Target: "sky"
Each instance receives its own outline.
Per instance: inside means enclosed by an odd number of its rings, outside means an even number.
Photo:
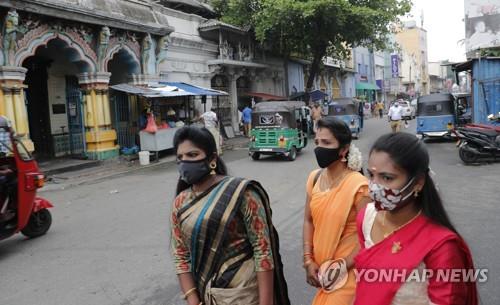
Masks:
[[[413,8],[411,12],[411,16],[407,16],[402,20],[416,20],[419,27],[420,25],[422,11],[424,20],[423,27],[427,31],[428,49],[428,58],[430,62],[434,62],[447,59],[453,62],[465,61],[465,45],[457,42],[465,38],[464,7],[464,0],[413,0]]]

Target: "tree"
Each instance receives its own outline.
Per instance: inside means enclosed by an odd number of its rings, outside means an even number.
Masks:
[[[402,16],[409,12],[411,8],[411,0],[213,0],[212,5],[222,15],[222,20],[239,26],[251,26],[255,31],[257,41],[288,59],[292,54],[312,61],[308,80],[306,85],[307,91],[311,90],[314,79],[320,70],[323,60],[327,56],[343,59],[347,57],[351,48],[358,46],[366,46],[370,48],[381,50],[387,48],[388,34],[394,31]]]

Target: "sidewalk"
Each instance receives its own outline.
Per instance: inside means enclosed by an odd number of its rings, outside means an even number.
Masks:
[[[63,171],[57,165],[62,162],[55,162],[53,166],[46,164],[44,168],[48,170],[48,175],[45,171],[46,178],[46,185],[39,191],[42,192],[67,189],[75,186],[92,183],[138,171],[173,163],[176,161],[175,155],[172,152],[156,161],[152,160],[150,164],[145,166],[141,166],[138,159],[130,161],[126,160],[123,156],[114,160],[99,161],[96,167],[94,162],[91,166],[84,161],[74,160],[74,166],[81,166],[79,170]],[[222,146],[223,151],[242,149],[248,147],[249,138],[236,137],[232,139],[225,140]],[[63,162],[67,165],[69,161]]]

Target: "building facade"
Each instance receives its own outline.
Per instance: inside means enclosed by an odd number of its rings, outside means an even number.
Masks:
[[[14,0],[0,3],[0,18],[2,26],[0,61],[0,114],[8,116],[29,150],[34,151],[38,159],[83,154],[92,159],[104,159],[118,156],[119,146],[132,146],[139,127],[137,122],[144,100],[108,89],[113,85],[127,83],[139,86],[165,81],[184,82],[205,87],[211,87],[227,91],[230,95],[215,103],[209,98],[203,107],[200,99],[194,99],[192,112],[201,112],[208,108],[217,108],[225,125],[238,130],[237,111],[248,98],[245,94],[249,91],[261,91],[279,95],[285,95],[285,77],[283,61],[269,56],[254,46],[252,37],[247,31],[212,20],[216,16],[207,5],[194,1],[173,5],[170,1],[134,0],[86,0],[77,2],[69,0]]]
[[[430,93],[429,78],[428,61],[427,34],[426,30],[417,26],[415,21],[410,21],[405,23],[404,27],[396,34],[396,41],[401,48],[403,57],[402,60],[402,81],[406,88],[406,93],[412,97],[428,94]]]

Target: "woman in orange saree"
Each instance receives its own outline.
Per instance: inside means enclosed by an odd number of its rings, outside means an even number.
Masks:
[[[311,173],[307,182],[307,196],[305,210],[303,233],[304,261],[308,284],[319,288],[312,305],[350,305],[353,301],[355,290],[355,277],[353,269],[353,258],[359,248],[357,237],[356,220],[356,215],[370,200],[368,193],[368,180],[359,172],[361,168],[361,154],[351,143],[352,136],[349,128],[344,122],[332,117],[327,117],[318,121],[318,128],[315,140],[317,146],[315,152],[318,164],[322,169],[316,170]],[[318,274],[321,264],[333,259],[343,259],[346,264],[348,275],[346,285],[328,293],[322,286]]]

